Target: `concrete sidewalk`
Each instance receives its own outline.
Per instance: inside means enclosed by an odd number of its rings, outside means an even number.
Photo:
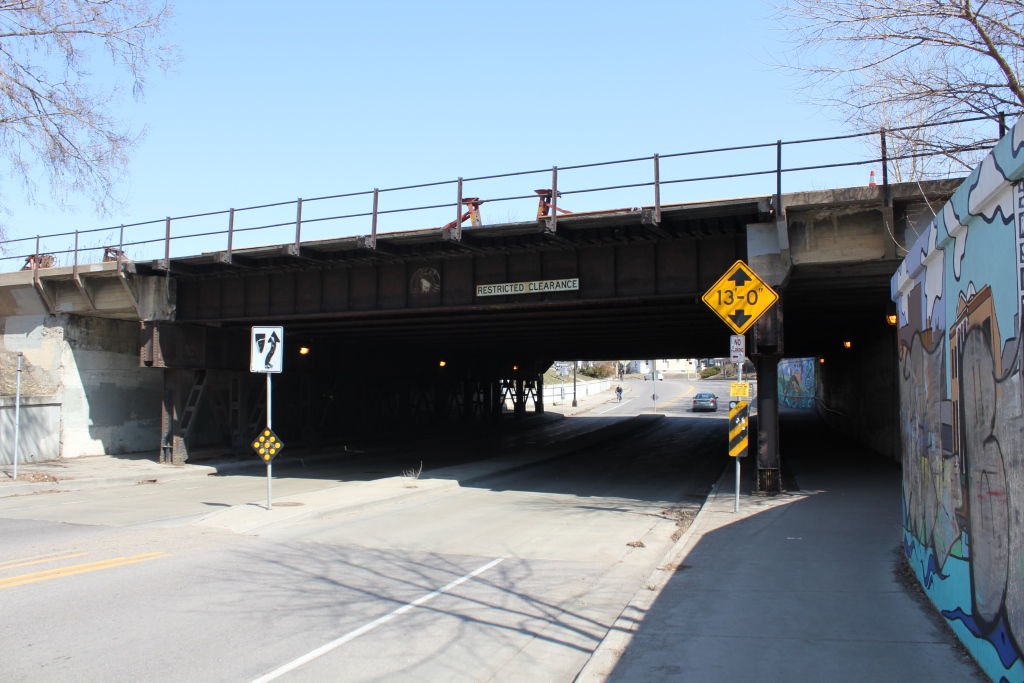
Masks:
[[[227,455],[226,448],[222,456],[218,450],[216,457],[195,457],[187,464],[178,466],[159,464],[157,453],[120,456],[92,456],[42,462],[20,463],[18,467],[18,480],[13,480],[13,465],[0,465],[0,498],[54,491],[73,491],[171,481],[215,475],[262,472],[266,466],[254,454],[251,458]],[[301,467],[336,457],[341,447],[319,449],[289,449],[273,462],[275,475],[286,475],[291,467]],[[567,405],[548,409],[549,413],[570,416],[583,414],[612,400],[615,392],[607,392],[579,398],[576,408]]]
[[[734,513],[734,471],[729,467],[692,526],[648,582],[655,590],[640,589],[577,679],[581,681],[692,681],[704,683],[743,681],[987,681],[925,598],[897,578],[901,522],[901,474],[899,466],[828,430],[815,415],[791,410],[782,418],[782,453],[801,490],[771,498],[750,495],[751,477],[744,477],[739,514]]]

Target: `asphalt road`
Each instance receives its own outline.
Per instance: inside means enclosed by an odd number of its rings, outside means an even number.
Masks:
[[[416,446],[372,453],[275,481],[275,499],[336,488],[342,498],[375,477],[391,476],[422,457],[426,480],[434,467],[472,466],[496,455],[551,453],[547,460],[456,487],[416,490],[382,504],[305,517],[241,535],[195,522],[226,505],[226,513],[260,501],[266,484],[260,477],[212,477],[207,480],[13,498],[0,501],[0,614],[4,615],[0,677],[7,681],[105,680],[189,681],[572,680],[624,607],[671,546],[678,519],[694,513],[727,464],[725,453],[726,413],[690,415],[688,399],[700,386],[667,380],[657,383],[658,411],[669,415],[631,431],[608,429],[634,414],[651,412],[650,382],[630,381],[623,403],[600,406],[587,415],[535,425],[522,433],[420,440]]]

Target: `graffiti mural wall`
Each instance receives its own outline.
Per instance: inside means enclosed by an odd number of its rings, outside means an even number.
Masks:
[[[954,194],[908,253],[892,281],[892,293],[899,315],[900,409],[904,499],[904,550],[928,595],[993,681],[1024,682],[1024,426],[1020,335],[1024,290],[1024,123],[1020,121]]]
[[[778,365],[778,395],[779,405],[791,408],[810,409],[815,408],[815,392],[816,388],[815,369],[816,364],[813,358],[782,359]]]

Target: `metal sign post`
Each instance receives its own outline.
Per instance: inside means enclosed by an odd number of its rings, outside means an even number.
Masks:
[[[282,372],[283,368],[284,337],[283,326],[252,326],[251,332],[250,372],[266,374],[266,428],[253,443],[253,447],[266,463],[267,481],[267,510],[272,509],[272,460],[283,446],[272,432],[272,374]]]
[[[653,412],[657,415],[657,402],[658,398],[657,391],[657,384],[656,361],[651,358],[650,365],[650,369],[652,384],[654,391],[652,394]]]
[[[266,373],[266,390],[267,394],[266,399],[267,408],[266,415],[266,424],[267,430],[272,430],[272,373]],[[266,460],[267,484],[267,509],[270,510],[272,506],[272,459]]]
[[[267,468],[267,485],[268,499],[267,510],[271,509],[272,505],[271,491],[272,471],[272,461],[284,448],[283,444],[268,424],[267,428],[261,431],[259,435],[253,440],[252,447],[255,453],[265,461]],[[270,377],[268,374],[268,393],[270,389]]]
[[[734,512],[738,513],[740,490],[740,457],[746,457],[748,449],[748,427],[749,405],[746,401],[740,401],[729,412],[729,435],[728,450],[729,456],[735,458],[735,499]]]
[[[573,370],[573,394],[572,407],[578,407],[577,396],[577,371],[578,361],[574,361]]]
[[[19,443],[20,411],[20,401],[23,353],[18,351],[17,358],[16,400],[15,407],[15,428],[14,439],[13,462],[13,479],[17,480],[18,475]]]

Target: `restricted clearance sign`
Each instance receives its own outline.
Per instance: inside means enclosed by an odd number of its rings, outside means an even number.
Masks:
[[[493,296],[540,293],[564,291],[577,291],[579,287],[579,278],[568,278],[566,279],[531,281],[527,282],[503,283],[480,285],[476,285],[476,296],[480,297],[487,296]]]
[[[770,287],[746,264],[741,260],[737,260],[726,272],[701,298],[737,335],[742,335],[779,299],[778,294]]]

